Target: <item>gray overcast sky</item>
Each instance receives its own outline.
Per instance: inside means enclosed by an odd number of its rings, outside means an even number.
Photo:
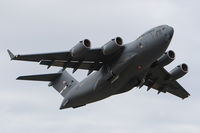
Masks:
[[[200,133],[200,109],[199,96],[200,90],[198,86],[200,70],[199,54],[200,45],[199,34],[200,26],[200,11],[199,7],[200,3],[198,0],[124,0],[103,0],[99,1],[89,0],[72,0],[74,1],[60,0],[0,0],[0,58],[1,62],[0,77],[1,84],[0,93],[0,132],[5,133],[23,133],[27,132],[32,133],[53,133],[57,132],[62,133],[67,132],[77,133],[81,132],[92,133],[100,133],[104,132],[115,133],[130,133],[134,132],[147,133],[153,133],[157,132],[168,133],[175,133],[179,132],[184,133]],[[176,60],[167,67],[168,70],[183,62],[188,63],[190,71],[188,75],[178,81],[192,94],[190,98],[182,100],[169,94],[163,94],[157,95],[157,92],[153,90],[146,92],[146,88],[138,89],[134,89],[122,95],[114,96],[99,102],[91,104],[81,108],[75,109],[59,110],[62,98],[56,91],[51,88],[47,87],[47,83],[35,82],[16,81],[15,78],[20,75],[55,72],[59,70],[58,68],[51,68],[47,71],[45,66],[39,66],[37,63],[10,61],[6,49],[9,48],[15,53],[26,54],[31,53],[48,52],[68,50],[74,46],[79,41],[85,38],[90,38],[93,47],[100,47],[112,38],[118,36],[123,38],[125,43],[132,41],[149,29],[162,24],[167,24],[174,27],[175,31],[173,39],[169,48],[176,52]],[[78,80],[82,80],[86,75],[87,72],[78,70],[74,75]]]

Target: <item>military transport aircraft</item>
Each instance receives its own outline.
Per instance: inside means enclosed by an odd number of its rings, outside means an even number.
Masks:
[[[123,93],[128,91],[135,87],[141,88],[143,85],[147,86],[147,90],[154,89],[158,91],[158,95],[161,92],[165,93],[167,92],[184,99],[191,95],[176,81],[188,72],[188,66],[184,63],[179,65],[169,72],[163,67],[171,63],[175,58],[175,53],[171,50],[165,52],[169,45],[174,32],[173,28],[167,25],[161,25],[146,32],[134,41],[127,44],[123,45],[123,40],[119,37],[114,38],[100,48],[91,49],[91,42],[87,39],[82,40],[70,50],[68,51],[48,53],[21,55],[15,55],[8,50],[11,60],[16,60],[38,62],[42,65],[47,65],[48,67],[54,66],[63,68],[57,73],[23,76],[18,77],[17,80],[49,81],[49,86],[53,86],[64,98],[62,103],[59,109],[70,108],[75,108],[94,102],[98,101],[113,95]],[[88,70],[88,76],[83,81],[79,82],[74,78],[65,70],[67,68],[73,68],[73,73],[78,69],[83,69]]]

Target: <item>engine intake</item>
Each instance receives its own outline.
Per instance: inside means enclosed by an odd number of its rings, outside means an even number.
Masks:
[[[170,50],[165,53],[157,60],[156,65],[158,65],[162,67],[166,66],[167,65],[172,62],[175,58],[175,54],[174,51]]]
[[[176,80],[182,77],[187,73],[188,73],[188,66],[184,63],[180,65],[179,65],[169,72],[171,76],[170,75],[170,79],[175,80]]]
[[[71,52],[71,56],[74,57],[81,57],[84,53],[89,51],[91,47],[91,45],[90,40],[86,39],[82,40],[84,41],[81,41],[77,44],[70,50]]]
[[[102,50],[104,55],[108,55],[112,54],[116,52],[122,47],[123,43],[123,42],[122,38],[118,37],[117,37],[113,39],[107,43],[102,47]]]

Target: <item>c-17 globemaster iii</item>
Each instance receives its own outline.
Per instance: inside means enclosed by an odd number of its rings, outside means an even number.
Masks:
[[[49,67],[53,66],[62,67],[62,69],[57,73],[35,75],[23,76],[16,78],[20,80],[49,81],[49,86],[53,86],[64,98],[62,103],[60,109],[68,108],[72,107],[73,108],[79,107],[87,104],[101,100],[110,96],[126,92],[130,90],[134,87],[139,87],[140,89],[143,85],[147,86],[147,90],[152,88],[158,91],[158,95],[161,92],[165,93],[168,92],[183,99],[188,97],[190,95],[176,80],[185,75],[188,71],[188,66],[184,63],[179,65],[169,72],[163,67],[171,63],[175,58],[175,54],[172,50],[166,51],[171,41],[174,32],[173,28],[167,25],[161,25],[146,32],[134,41],[127,44],[123,45],[123,40],[119,37],[114,38],[100,48],[91,49],[91,42],[87,39],[82,40],[70,50],[68,51],[48,53],[21,55],[15,55],[8,50],[11,60],[16,60],[38,62],[42,65],[47,65]],[[83,81],[79,82],[74,78],[65,70],[67,68],[73,68],[73,73],[78,69],[83,69],[88,70],[88,76]]]

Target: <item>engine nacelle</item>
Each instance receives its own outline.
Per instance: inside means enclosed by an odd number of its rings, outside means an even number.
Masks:
[[[158,65],[162,67],[166,66],[167,65],[172,62],[175,58],[175,54],[174,51],[170,50],[165,53],[157,60],[156,65]]]
[[[123,45],[123,41],[122,38],[118,37],[117,37],[113,39],[107,43],[102,47],[103,54],[105,55],[109,55],[114,53],[119,50],[122,46]]]
[[[91,46],[91,44],[89,40],[87,39],[83,39],[85,40],[81,41],[77,44],[70,50],[71,52],[71,56],[74,57],[81,57],[84,53],[89,51]]]
[[[188,71],[188,66],[187,65],[183,63],[184,64],[179,65],[173,69],[169,72],[170,74],[170,79],[175,80],[176,80],[184,76]]]

